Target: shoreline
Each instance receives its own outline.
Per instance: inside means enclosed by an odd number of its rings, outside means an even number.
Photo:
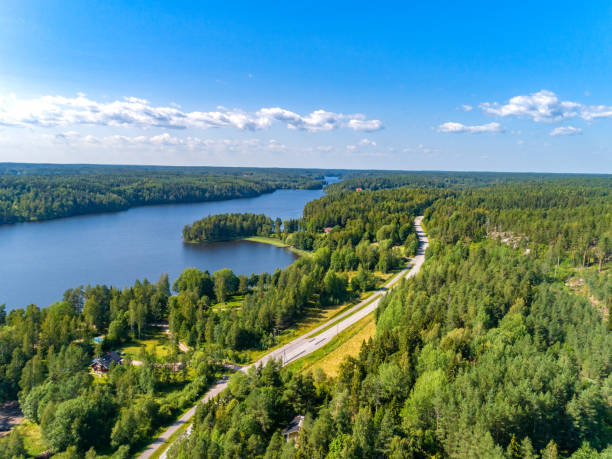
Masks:
[[[265,244],[287,249],[300,257],[306,256],[312,253],[295,247],[285,243],[281,240],[276,238],[264,236],[248,236],[246,237],[239,237],[213,241],[190,241],[183,239],[183,243],[192,245],[205,244],[215,244],[240,241],[244,241]]]
[[[123,206],[119,208],[97,209],[89,211],[71,213],[66,215],[57,216],[49,218],[30,219],[14,221],[0,222],[0,227],[7,226],[14,226],[33,223],[34,224],[81,217],[110,214],[125,212],[134,209],[148,207],[197,204],[229,201],[243,199],[251,199],[256,198],[282,190],[308,191],[317,190],[323,190],[325,186],[319,188],[277,188],[259,193],[240,196],[235,196],[224,198],[197,200],[182,200],[158,202],[149,202]]]
[[[239,239],[240,240],[271,245],[281,248],[285,248],[294,253],[298,256],[301,257],[310,255],[311,253],[307,251],[299,249],[293,246],[286,244],[282,240],[270,237],[262,236],[252,236],[248,237]]]

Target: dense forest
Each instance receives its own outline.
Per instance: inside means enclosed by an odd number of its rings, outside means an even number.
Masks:
[[[303,219],[280,222],[249,214],[224,214],[206,218],[185,229],[191,233],[198,223],[204,222],[204,228],[196,230],[196,234],[210,234],[218,238],[233,238],[251,222],[252,227],[242,235],[257,234],[263,234],[262,229],[290,245],[310,253],[283,270],[278,270],[271,275],[236,276],[229,270],[223,270],[211,275],[193,268],[184,272],[174,285],[178,294],[169,300],[170,329],[192,346],[212,345],[216,348],[238,351],[248,349],[265,349],[274,344],[274,333],[300,320],[309,310],[345,302],[378,285],[375,272],[388,273],[400,267],[404,258],[415,253],[418,245],[412,221],[432,202],[433,197],[424,190],[406,188],[393,193],[386,189],[357,197],[353,193],[330,194],[305,206]],[[225,302],[231,295],[245,295],[239,311],[234,308],[214,308],[215,304]],[[228,226],[228,233],[216,232]],[[220,290],[220,284],[228,287]],[[212,227],[218,221],[220,226]]]
[[[458,172],[436,171],[342,171],[342,181],[332,184],[329,188],[330,193],[341,190],[348,191],[355,191],[356,189],[373,190],[388,188],[408,187],[446,188],[460,190],[471,189],[495,185],[526,184],[555,184],[570,187],[576,184],[583,185],[609,187],[610,175],[591,175],[562,174],[516,173],[494,172]]]
[[[375,314],[376,334],[363,345],[358,355],[344,359],[337,377],[300,372],[275,362],[232,375],[227,391],[197,409],[191,434],[174,444],[169,457],[358,458],[482,457],[517,458],[595,458],[612,456],[612,346],[611,203],[612,178],[547,175],[544,180],[527,176],[494,184],[491,177],[444,185],[404,182],[391,173],[388,181],[377,175],[347,187],[332,185],[325,196],[306,205],[301,219],[255,225],[256,231],[303,250],[305,255],[283,270],[237,277],[229,268],[212,273],[188,267],[171,285],[166,275],[155,284],[144,281],[122,290],[103,286],[69,289],[62,301],[43,309],[33,306],[0,314],[0,397],[5,400],[17,398],[27,418],[40,426],[47,447],[68,457],[128,457],[199,396],[222,371],[221,361],[248,362],[251,350],[261,352],[275,345],[278,334],[303,320],[308,312],[346,303],[380,284],[380,276],[401,268],[419,247],[412,223],[416,215],[425,214],[424,226],[431,240],[423,269],[416,277],[401,282],[385,296]],[[144,351],[141,365],[117,365],[103,378],[88,374],[90,359],[150,334],[154,323],[168,321],[171,350],[164,358]],[[23,439],[15,432],[0,442],[0,457],[24,454]],[[286,442],[280,432],[296,416],[305,416],[297,442]],[[223,215],[216,218],[238,233],[250,215]],[[165,364],[184,361],[184,370],[174,372]],[[429,181],[443,183],[443,173],[432,173]],[[93,343],[92,337],[104,335],[103,343]],[[191,350],[181,353],[179,343],[185,343]]]
[[[129,455],[147,442],[158,427],[167,423],[181,410],[197,399],[220,371],[219,363],[226,358],[240,361],[248,356],[240,351],[267,349],[275,344],[275,334],[300,320],[310,310],[344,303],[379,285],[378,273],[387,273],[399,268],[405,256],[416,251],[416,239],[411,222],[432,201],[425,191],[408,189],[401,192],[402,200],[398,204],[388,191],[375,192],[373,197],[358,205],[351,194],[325,197],[302,219],[276,223],[266,217],[260,232],[287,242],[309,240],[307,254],[285,269],[276,272],[237,276],[228,268],[212,273],[188,267],[171,285],[165,275],[155,285],[145,280],[123,290],[105,286],[69,289],[60,302],[42,309],[33,305],[4,314],[0,326],[0,400],[18,399],[27,419],[39,425],[45,442],[51,452],[94,455],[92,448],[102,454]],[[116,365],[104,379],[89,374],[89,364],[93,358],[147,336],[155,324],[167,320],[174,350],[162,359],[154,354],[142,355],[143,365]],[[327,215],[337,212],[337,205],[345,209],[342,223],[326,234],[319,225],[330,224]],[[0,446],[21,452],[17,434],[12,434]],[[222,221],[248,221],[250,215],[218,215]],[[166,364],[183,360],[185,371],[178,373],[171,371]],[[196,350],[186,355],[178,351],[179,341]],[[238,298],[240,308],[227,306]],[[105,337],[101,343],[91,341],[98,335]]]
[[[197,202],[252,197],[278,189],[295,188],[310,189],[321,188],[323,184],[323,171],[286,169],[155,167],[141,166],[73,166],[8,164],[0,164],[0,224],[50,219],[92,213],[124,210],[131,207],[156,204]]]
[[[275,223],[271,218],[261,214],[239,213],[212,215],[185,226],[182,232],[183,238],[185,242],[209,242],[226,241],[238,238],[243,238],[256,235],[267,236],[275,231]],[[277,231],[280,232],[280,219],[276,222],[278,227]]]
[[[612,453],[612,337],[609,314],[610,300],[609,254],[604,243],[611,224],[607,208],[609,187],[574,178],[570,187],[551,183],[506,184],[477,190],[454,190],[430,195],[433,203],[426,211],[425,227],[433,239],[423,271],[416,277],[393,289],[376,312],[377,332],[356,357],[346,358],[336,379],[328,379],[323,373],[301,374],[271,364],[234,377],[226,394],[198,408],[192,435],[175,445],[171,453],[175,457],[254,457],[277,458],[306,457],[429,457],[584,458],[609,457]],[[320,207],[323,201],[342,200],[342,194],[332,194],[306,207],[303,232],[334,224],[341,233],[349,225],[334,211],[317,213],[317,217],[308,219],[309,212]],[[305,416],[298,443],[284,441],[280,431],[297,415]],[[580,275],[596,303],[564,282]],[[357,202],[371,199],[367,190],[346,194]],[[399,199],[405,188],[384,191]],[[350,206],[339,205],[350,216]]]
[[[87,450],[95,458],[95,452],[115,452],[116,457],[130,457],[130,451],[147,443],[157,428],[168,423],[200,397],[220,371],[217,362],[204,352],[197,350],[188,357],[179,351],[176,341],[170,341],[170,352],[164,356],[144,350],[132,364],[128,356],[123,365],[112,365],[106,377],[91,375],[90,370],[91,359],[141,335],[148,324],[165,317],[170,291],[168,276],[162,276],[156,284],[144,281],[122,290],[101,286],[71,289],[65,292],[63,300],[41,309],[34,305],[14,310],[0,316],[0,401],[17,399],[27,420],[39,425],[46,446],[51,453],[66,451],[66,457],[82,457]],[[18,433],[12,432],[0,445],[0,457],[22,457],[26,451]],[[92,339],[99,334],[106,335],[102,342],[97,343]]]

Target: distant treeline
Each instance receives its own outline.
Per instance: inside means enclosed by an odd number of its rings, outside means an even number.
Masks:
[[[124,210],[130,207],[157,204],[198,202],[253,197],[279,189],[317,189],[323,186],[323,171],[284,169],[208,168],[101,166],[74,166],[0,164],[0,224],[44,220],[84,214]]]
[[[612,177],[608,175],[596,175],[525,173],[479,172],[415,171],[347,171],[342,174],[343,181],[330,185],[327,189],[328,192],[345,191],[352,191],[356,189],[371,190],[394,188],[406,186],[415,187],[462,189],[483,187],[493,185],[549,183],[569,187],[575,184],[582,186],[608,186]]]
[[[225,241],[233,239],[259,235],[268,236],[274,229],[275,224],[271,218],[262,214],[240,213],[231,213],[229,214],[221,214],[209,216],[195,222],[191,225],[186,225],[183,230],[183,239],[187,242],[210,242]],[[278,225],[280,229],[280,219]]]

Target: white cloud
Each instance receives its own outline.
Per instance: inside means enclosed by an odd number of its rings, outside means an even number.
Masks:
[[[470,105],[466,104],[462,105],[461,104],[461,109],[467,112],[474,110],[472,109],[474,108]]]
[[[430,157],[437,156],[440,151],[440,149],[427,147],[423,144],[418,144],[416,148],[410,147],[406,147],[402,149],[402,152],[407,153],[414,154],[425,155]]]
[[[582,134],[582,129],[571,126],[566,126],[562,127],[558,127],[552,130],[549,134],[551,136],[565,136],[578,135]]]
[[[504,128],[498,123],[494,122],[482,125],[465,125],[460,123],[454,122],[446,122],[438,127],[438,132],[449,133],[467,133],[471,134],[488,133],[499,133],[504,132]]]
[[[360,146],[370,146],[374,147],[378,144],[376,142],[366,138],[363,138],[359,143]]]
[[[350,128],[356,131],[375,131],[379,130],[383,128],[382,122],[378,120],[366,120],[364,115],[360,114],[355,114],[357,115],[352,115],[353,119],[350,119],[347,124]]]
[[[88,135],[82,135],[74,130],[54,135],[46,135],[42,138],[73,146],[101,148],[128,148],[141,150],[146,149],[165,149],[169,147],[179,150],[229,152],[247,152],[252,150],[275,152],[287,150],[287,146],[274,139],[264,140],[254,138],[241,140],[231,139],[207,139],[193,136],[183,137],[172,136],[168,133],[152,136],[130,136],[114,135],[99,137]]]
[[[484,103],[479,106],[487,113],[503,117],[508,116],[513,116],[529,118],[536,122],[549,122],[560,121],[568,118],[579,117],[586,120],[590,120],[598,118],[612,117],[612,106],[597,105],[599,106],[585,105],[577,102],[569,101],[563,101],[553,92],[546,90],[542,90],[532,94],[515,96],[510,99],[507,104],[491,103]]]
[[[111,102],[96,102],[79,93],[77,97],[45,96],[39,98],[23,100],[13,95],[6,97],[0,96],[0,125],[13,126],[41,126],[45,127],[86,125],[107,126],[120,126],[146,128],[155,127],[183,129],[188,128],[198,128],[203,129],[227,127],[243,130],[258,130],[268,128],[275,122],[285,123],[286,128],[315,132],[347,128],[357,131],[375,131],[383,128],[380,120],[367,120],[364,114],[346,114],[317,110],[305,116],[279,107],[263,108],[253,114],[242,110],[219,107],[214,111],[203,112],[199,111],[187,112],[182,110],[175,104],[165,107],[153,107],[147,100],[131,97]]]
[[[334,150],[333,146],[327,145],[316,146],[315,149],[317,151],[327,153],[331,152]]]

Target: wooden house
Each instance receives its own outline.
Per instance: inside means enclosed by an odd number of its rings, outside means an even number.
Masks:
[[[91,366],[93,371],[97,373],[101,373],[106,374],[110,369],[112,364],[121,364],[123,361],[123,359],[119,353],[115,351],[111,351],[93,360]]]
[[[304,416],[299,415],[294,417],[292,421],[286,426],[286,428],[281,431],[281,433],[285,439],[286,443],[291,440],[294,440],[295,444],[298,444],[299,435],[304,421]]]

